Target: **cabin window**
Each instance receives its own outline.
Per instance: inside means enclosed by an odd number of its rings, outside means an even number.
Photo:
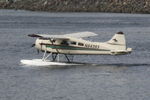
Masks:
[[[78,43],[79,46],[84,46],[84,44],[82,43]]]
[[[70,41],[70,44],[75,45],[76,45],[76,42],[72,41]]]

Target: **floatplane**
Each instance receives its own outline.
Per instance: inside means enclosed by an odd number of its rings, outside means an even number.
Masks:
[[[68,56],[69,55],[119,55],[128,54],[132,52],[132,48],[128,48],[127,49],[125,36],[123,32],[119,32],[114,35],[109,41],[103,42],[92,42],[84,39],[82,38],[92,37],[90,36],[95,36],[98,34],[91,32],[77,32],[79,33],[74,33],[62,35],[57,35],[39,34],[30,34],[27,36],[37,38],[35,42],[36,43],[32,45],[40,51],[44,52],[43,57],[42,59],[23,60],[21,60],[21,63],[29,65],[60,65],[64,65],[67,63],[61,63],[63,62],[59,61],[59,54],[64,54],[67,61],[68,62],[73,62],[73,60],[70,60]],[[52,60],[48,60],[51,56]]]

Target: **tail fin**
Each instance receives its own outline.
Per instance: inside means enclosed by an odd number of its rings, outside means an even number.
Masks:
[[[112,47],[115,49],[126,50],[126,43],[125,36],[123,32],[119,32],[115,34],[112,38],[113,39],[110,39],[107,43],[111,45],[115,45]]]

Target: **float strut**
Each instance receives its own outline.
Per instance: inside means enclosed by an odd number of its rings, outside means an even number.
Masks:
[[[69,63],[70,61],[70,60],[66,54],[64,54],[66,58],[68,61]]]
[[[52,60],[55,61],[57,57],[58,54],[55,54],[55,57],[53,53],[52,52]]]

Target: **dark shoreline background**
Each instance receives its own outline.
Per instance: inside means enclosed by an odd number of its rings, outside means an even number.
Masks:
[[[0,9],[20,9],[36,11],[41,11],[58,12],[106,12],[123,13],[150,13],[150,0],[0,0]]]

